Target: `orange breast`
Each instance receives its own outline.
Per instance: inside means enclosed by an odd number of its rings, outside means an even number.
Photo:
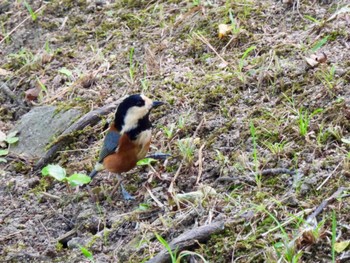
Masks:
[[[103,164],[105,168],[109,171],[113,173],[119,173],[126,172],[130,170],[136,166],[137,161],[145,157],[148,151],[150,144],[150,140],[141,144],[135,141],[131,141],[128,136],[125,134],[121,136],[119,142],[119,146],[116,152],[108,156],[103,160]]]

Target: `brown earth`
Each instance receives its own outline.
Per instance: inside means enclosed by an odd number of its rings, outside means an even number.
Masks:
[[[196,227],[223,220],[226,230],[211,237],[207,242],[189,248],[210,262],[332,262],[332,251],[337,262],[348,262],[350,254],[344,242],[350,240],[349,212],[350,122],[350,7],[347,1],[271,1],[246,0],[228,1],[132,1],[78,0],[27,1],[33,10],[40,9],[34,22],[21,0],[0,2],[0,41],[1,50],[0,79],[13,91],[20,103],[1,92],[0,121],[1,131],[7,133],[24,113],[37,105],[56,105],[61,109],[78,108],[86,112],[112,102],[127,94],[143,92],[149,97],[167,101],[170,105],[153,112],[154,132],[151,152],[169,152],[173,157],[149,167],[137,167],[125,175],[125,185],[137,197],[137,201],[123,201],[119,192],[112,198],[113,177],[103,172],[90,186],[97,195],[94,199],[86,188],[68,190],[61,184],[32,171],[34,161],[10,154],[4,156],[0,177],[0,262],[88,262],[77,245],[85,246],[92,254],[95,262],[144,262],[164,248],[155,236],[156,232],[169,242],[178,236]],[[87,173],[92,169],[103,138],[104,121],[76,134],[75,141],[59,152],[54,162],[66,168],[68,173],[79,172]],[[305,220],[324,201],[342,186],[344,190],[314,218],[312,226],[306,227]],[[48,89],[42,98],[22,103],[26,91],[38,85],[38,79]],[[195,191],[209,185],[212,192],[194,200],[179,200],[177,194]],[[219,24],[232,25],[232,29],[221,38],[217,37]],[[187,256],[184,262],[204,262],[197,256]],[[168,191],[176,175],[173,191]],[[284,168],[292,172],[270,170]]]

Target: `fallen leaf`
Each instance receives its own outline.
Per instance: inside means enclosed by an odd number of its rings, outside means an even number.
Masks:
[[[25,92],[25,100],[30,101],[36,100],[39,95],[41,91],[41,88],[39,87],[34,87],[36,88],[32,88],[26,91]]]
[[[346,144],[350,144],[350,139],[342,138],[341,141]],[[0,141],[1,141],[1,140],[0,139]]]
[[[0,143],[4,141],[5,141],[6,137],[6,134],[0,130]]]
[[[201,200],[206,197],[211,196],[215,196],[217,193],[215,189],[209,186],[205,185],[201,187],[200,188],[198,191],[188,192],[189,193],[176,194],[176,198],[180,201],[182,201],[186,200],[192,202],[193,202],[196,200]]]
[[[42,64],[46,64],[52,61],[53,57],[53,55],[47,53],[43,53],[41,59]]]
[[[306,62],[312,67],[314,67],[319,64],[319,62],[312,58],[306,57],[305,58]]]
[[[224,24],[219,24],[219,33],[218,35],[220,39],[224,37],[231,32],[232,28],[230,25]]]
[[[12,74],[12,72],[4,69],[0,68],[0,76],[6,76]]]
[[[322,53],[313,54],[309,57],[312,59],[318,62],[319,63],[325,63],[327,60],[327,56],[324,52],[320,52]]]
[[[350,242],[350,240],[346,240],[348,241],[336,242],[334,245],[334,249],[337,253],[341,253],[342,252],[349,246]]]

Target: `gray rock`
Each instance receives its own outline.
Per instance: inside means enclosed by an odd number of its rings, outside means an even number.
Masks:
[[[53,141],[53,139],[61,134],[64,130],[68,128],[77,117],[81,115],[81,111],[76,109],[71,109],[64,112],[56,112],[57,107],[51,106],[42,106],[34,108],[23,116],[15,126],[12,131],[19,131],[19,142],[15,145],[11,146],[11,152],[21,155],[24,155],[33,158],[39,158],[44,156],[46,146]]]
[[[68,248],[72,249],[75,248],[79,248],[81,246],[86,246],[87,241],[80,237],[75,237],[73,238],[69,241],[67,243]]]

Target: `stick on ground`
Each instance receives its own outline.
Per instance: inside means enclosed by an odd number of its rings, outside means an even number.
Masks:
[[[224,221],[219,221],[213,223],[196,228],[184,233],[169,243],[170,248],[174,251],[181,251],[189,248],[198,243],[196,242],[204,242],[209,240],[211,235],[218,233],[224,230]],[[145,263],[164,263],[170,261],[170,256],[167,250],[164,249],[154,257]]]
[[[96,124],[101,120],[101,116],[105,115],[111,112],[124,98],[124,97],[116,101],[98,109],[92,111],[88,113],[81,117],[78,121],[73,124],[62,133],[55,142],[46,153],[37,163],[34,168],[34,170],[38,170],[44,166],[54,158],[56,153],[73,139],[72,136],[75,132],[83,129],[87,126]]]

